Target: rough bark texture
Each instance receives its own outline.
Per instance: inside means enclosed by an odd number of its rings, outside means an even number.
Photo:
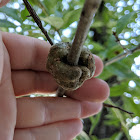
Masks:
[[[84,43],[87,36],[87,34],[89,30],[91,22],[93,18],[93,14],[94,16],[101,2],[101,0],[86,0],[82,11],[81,14],[80,20],[78,26],[74,40],[69,54],[67,60],[68,58],[68,62],[73,65],[77,65],[78,63],[79,57],[81,52],[81,48],[82,48]]]
[[[70,65],[77,65],[78,63],[82,48],[88,33],[92,19],[93,19],[93,15],[95,15],[95,14],[98,9],[101,2],[101,0],[86,0],[82,11],[81,14],[79,23],[77,29],[74,40],[72,44],[72,46],[68,55],[67,60]],[[63,96],[62,92],[65,93],[62,89],[61,86],[59,90],[58,88],[57,94],[60,98],[61,97]]]

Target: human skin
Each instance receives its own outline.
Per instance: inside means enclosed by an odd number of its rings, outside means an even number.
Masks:
[[[31,98],[27,97],[21,98],[15,98],[22,95],[26,95],[37,92],[40,92],[45,94],[50,93],[54,93],[58,87],[58,86],[52,76],[47,72],[46,67],[46,62],[48,54],[50,47],[51,47],[49,43],[31,37],[27,37],[19,35],[4,32],[0,32],[0,139],[3,140],[71,140],[81,132],[83,126],[80,120],[81,118],[85,118],[98,113],[102,108],[102,103],[106,100],[109,95],[109,88],[106,82],[100,79],[96,78],[103,70],[103,64],[100,58],[94,55],[95,60],[96,70],[93,78],[85,82],[83,86],[76,90],[71,92],[67,92],[67,98],[53,97],[47,97]],[[2,1],[0,4],[1,7],[9,1]]]

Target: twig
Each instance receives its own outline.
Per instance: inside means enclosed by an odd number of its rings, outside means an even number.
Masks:
[[[109,104],[103,103],[103,105],[104,107],[115,108],[120,110],[130,115],[131,115],[135,114],[134,113],[127,111],[117,106],[116,106]],[[132,117],[133,116],[131,116],[131,117]]]
[[[77,65],[78,63],[79,58],[81,51],[82,48],[84,43],[87,36],[87,34],[89,30],[91,22],[93,18],[93,16],[96,12],[99,7],[99,6],[101,2],[101,0],[86,0],[82,11],[81,14],[79,23],[77,29],[73,43],[69,54],[68,53],[68,58],[67,58],[69,63],[73,65]]]
[[[25,4],[27,9],[34,20],[38,26],[44,34],[51,45],[53,45],[53,43],[47,32],[44,28],[39,17],[38,16],[35,11],[27,0],[23,0],[24,4]]]
[[[127,49],[120,43],[120,39],[118,37],[116,32],[113,32],[114,37],[115,35],[116,41],[123,49],[123,50],[127,52],[129,50]]]
[[[140,43],[139,45],[129,50],[128,51],[121,54],[105,62],[104,61],[104,66],[107,66],[113,63],[118,61],[119,60],[126,57],[126,56],[131,54],[139,50],[140,50]]]
[[[87,36],[88,31],[90,27],[91,22],[93,18],[93,16],[96,12],[101,2],[101,0],[86,0],[82,11],[81,13],[80,20],[78,24],[77,30],[75,36],[74,40],[72,44],[72,46],[70,50],[70,54],[69,52],[67,59],[69,64],[73,65],[77,65],[79,60],[79,56],[80,56],[83,45]],[[57,92],[57,95],[61,97],[62,97],[65,92],[65,90],[60,87],[59,88]],[[62,91],[63,93],[63,94],[61,93]]]

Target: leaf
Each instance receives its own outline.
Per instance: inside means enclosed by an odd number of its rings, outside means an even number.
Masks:
[[[98,123],[100,119],[101,115],[101,113],[98,114],[94,117],[92,116],[89,118],[91,122],[91,124],[92,124],[90,128],[89,135],[93,135],[92,134],[94,130],[94,129]]]
[[[106,67],[107,70],[114,75],[118,76],[118,78],[122,80],[123,79],[127,78],[128,80],[128,78],[131,79],[137,78],[137,76],[131,71],[130,67],[129,67],[125,64],[124,64],[120,61],[119,61],[115,63]]]
[[[47,0],[43,1],[43,2],[46,8],[49,15],[51,14],[55,14],[53,13],[55,12],[58,1],[59,0]]]
[[[21,11],[21,17],[23,20],[23,21],[27,19],[27,15],[28,17],[30,15],[27,9],[25,7],[25,9]]]
[[[76,140],[90,140],[90,139],[87,134],[83,131],[82,131],[79,136],[76,137]]]
[[[139,116],[140,118],[140,107],[139,106],[140,104],[135,104],[133,100],[133,98],[124,97],[123,99],[124,101],[124,106],[126,110],[133,112],[135,116]]]
[[[95,135],[91,135],[93,136],[90,136],[91,140],[99,140]]]
[[[119,85],[116,85],[110,88],[110,96],[113,97],[120,96],[125,92],[129,92],[127,91],[128,89],[128,82],[124,82]]]
[[[115,133],[111,136],[110,140],[121,140],[121,139],[123,135],[123,133],[121,132],[119,133]]]
[[[118,118],[120,120],[122,127],[122,129],[126,135],[128,140],[131,140],[128,129],[128,127],[125,122],[124,119],[124,118],[121,111],[117,109],[111,108],[113,109],[111,109],[117,119]],[[106,103],[116,106],[112,101],[112,100],[108,98],[106,101]]]
[[[112,48],[113,46],[117,46],[118,44],[116,41],[116,39],[114,35],[110,35],[108,40],[107,41],[107,45],[108,49]]]
[[[6,20],[0,20],[0,27],[12,28],[16,28],[17,26],[14,24]]]
[[[62,28],[66,28],[67,27],[74,22],[79,20],[80,15],[81,11],[81,8],[79,9],[67,12],[64,16],[64,18],[63,16],[64,24]]]
[[[110,73],[110,69],[107,67],[106,66],[103,70],[103,72],[97,77],[104,80],[105,80],[114,75],[111,71]]]
[[[130,13],[126,15],[125,15],[119,19],[117,23],[116,30],[117,34],[121,33],[122,31],[127,25],[130,21],[133,16],[134,16],[135,12],[132,12]]]
[[[140,95],[139,93],[140,89],[140,85],[138,85],[140,82],[139,78],[138,80],[134,80],[135,84],[136,82],[136,87],[133,88],[129,87],[129,80],[130,82],[129,78],[126,82],[126,79],[123,83],[122,81],[121,84],[114,85],[114,86],[110,88],[110,96],[113,97],[124,95],[122,94],[125,92],[130,94],[134,97],[135,96],[139,97]]]
[[[62,18],[61,17],[49,16],[50,17],[42,18],[41,16],[41,20],[42,20],[48,23],[57,29],[57,30],[61,28],[64,22]]]
[[[93,50],[94,51],[95,50],[96,51],[100,51],[104,50],[104,47],[99,43],[93,41],[92,43],[94,47]]]
[[[0,12],[2,12],[6,14],[8,16],[20,22],[21,23],[22,22],[20,17],[18,15],[18,10],[6,7],[5,5],[4,7],[0,8]]]
[[[115,56],[119,54],[123,51],[122,48],[118,45],[114,46],[112,46],[109,50],[108,48],[107,54],[107,58],[110,59],[114,57],[117,57]]]

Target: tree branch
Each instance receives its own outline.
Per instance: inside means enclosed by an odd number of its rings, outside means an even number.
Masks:
[[[68,58],[67,58],[69,63],[73,65],[77,65],[78,63],[79,58],[81,51],[82,48],[84,43],[87,36],[87,34],[89,30],[91,22],[93,18],[93,16],[96,12],[99,7],[99,6],[101,2],[101,0],[86,0],[83,8],[81,13],[80,20],[78,26],[72,46],[69,55],[68,53]]]
[[[44,28],[39,17],[38,16],[35,11],[27,0],[23,0],[24,4],[25,4],[27,9],[34,20],[38,26],[44,34],[51,45],[53,45],[53,43],[47,32]]]
[[[112,104],[103,103],[103,105],[104,107],[115,108],[120,110],[130,115],[133,115],[134,113],[127,111],[117,106],[111,105]]]
[[[126,56],[131,54],[139,50],[140,50],[140,44],[134,48],[131,49],[113,58],[105,62],[104,61],[104,66],[107,66],[118,61],[123,58],[127,57]]]
[[[73,43],[67,58],[69,64],[73,65],[77,65],[78,63],[82,48],[88,33],[92,19],[93,19],[93,16],[96,12],[99,7],[99,6],[101,2],[101,0],[86,0],[83,8],[81,13],[80,20],[78,24],[77,30],[75,36]],[[65,90],[60,87],[59,88],[57,92],[57,95],[60,97],[62,97],[65,92]]]
[[[121,46],[124,51],[128,51],[128,49],[123,46],[120,42],[119,36],[118,38],[116,31],[115,33],[114,31],[113,34],[115,37],[116,38],[116,42]]]

